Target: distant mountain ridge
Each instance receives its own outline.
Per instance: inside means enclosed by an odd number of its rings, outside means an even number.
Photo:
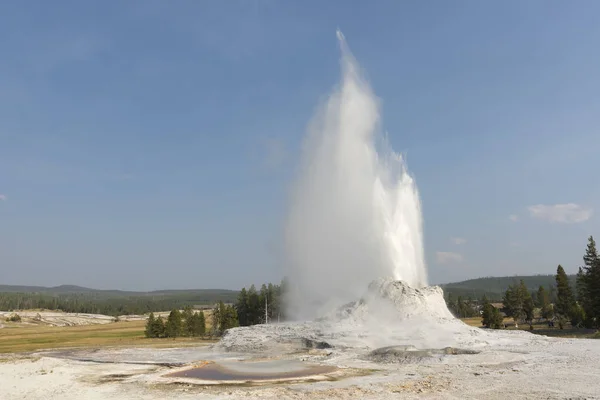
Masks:
[[[55,294],[96,294],[103,295],[107,297],[112,295],[117,296],[141,296],[150,295],[148,296],[158,295],[162,296],[167,295],[192,294],[217,295],[237,295],[238,290],[220,289],[193,289],[171,290],[139,291],[131,291],[95,289],[74,285],[66,285],[51,287],[15,285],[0,285],[0,293],[32,293]]]

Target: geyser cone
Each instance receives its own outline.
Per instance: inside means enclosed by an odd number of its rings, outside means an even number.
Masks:
[[[346,44],[343,34],[337,31],[341,52],[342,81],[319,110],[310,125],[304,145],[298,177],[294,187],[286,227],[286,253],[290,291],[287,301],[290,315],[299,319],[312,318],[361,295],[369,282],[381,277],[403,280],[413,287],[423,287],[427,282],[423,251],[422,220],[419,196],[415,183],[408,173],[402,157],[391,150],[380,134],[379,127],[380,118],[378,101]]]
[[[381,278],[370,283],[366,294],[358,301],[345,305],[323,319],[338,323],[345,320],[351,320],[354,325],[374,325],[380,328],[383,322],[387,325],[406,322],[410,320],[439,322],[443,320],[451,320],[455,319],[447,307],[442,290],[439,286],[429,286],[415,289],[403,281]]]

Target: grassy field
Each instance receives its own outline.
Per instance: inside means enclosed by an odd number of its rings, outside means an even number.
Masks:
[[[481,327],[481,323],[482,319],[481,317],[476,317],[472,318],[461,318],[461,320],[465,323],[470,326],[477,327]]]
[[[8,325],[0,331],[0,353],[25,352],[57,348],[78,348],[110,346],[124,346],[133,347],[142,346],[161,347],[193,345],[213,342],[197,338],[159,339],[149,339],[144,337],[145,321],[130,321],[128,322],[119,322],[100,325],[72,326],[65,327]]]

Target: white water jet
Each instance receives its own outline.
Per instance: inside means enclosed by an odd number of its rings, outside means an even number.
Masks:
[[[300,319],[310,319],[327,312],[343,303],[360,297],[370,282],[381,277],[404,281],[417,289],[428,284],[424,259],[421,206],[415,182],[408,172],[403,158],[389,147],[379,131],[379,103],[348,47],[342,33],[337,31],[342,55],[341,60],[342,82],[319,109],[309,127],[304,145],[298,177],[293,189],[285,236],[287,272],[290,284],[288,310],[290,316]]]

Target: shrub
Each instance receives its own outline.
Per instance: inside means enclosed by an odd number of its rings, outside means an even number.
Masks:
[[[8,318],[7,317],[7,321],[14,322],[20,322],[22,321],[21,317],[17,314],[14,314]]]

